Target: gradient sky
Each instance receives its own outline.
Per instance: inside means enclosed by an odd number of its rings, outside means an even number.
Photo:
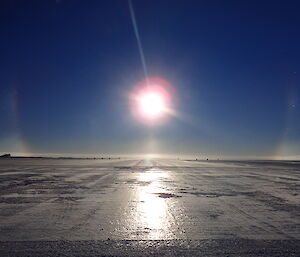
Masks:
[[[77,154],[135,154],[152,153],[227,158],[300,158],[300,1],[247,1],[153,0],[133,1],[134,8],[149,76],[164,78],[176,88],[176,117],[170,117],[162,126],[148,127],[134,119],[128,108],[128,95],[135,84],[144,79],[144,75],[127,0],[83,1],[70,0],[52,1],[21,1],[3,0],[0,5],[1,32],[0,85],[0,152]]]

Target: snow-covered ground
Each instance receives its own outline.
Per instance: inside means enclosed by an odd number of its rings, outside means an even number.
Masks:
[[[300,162],[249,162],[195,161],[152,159],[90,160],[26,159],[2,159],[0,163],[0,239],[3,253],[4,245],[17,241],[53,241],[104,240],[112,242],[122,242],[118,240],[172,240],[169,242],[183,242],[205,240],[267,240],[287,240],[299,242],[300,236],[300,198],[299,194],[300,178]],[[299,253],[299,246],[292,251]]]

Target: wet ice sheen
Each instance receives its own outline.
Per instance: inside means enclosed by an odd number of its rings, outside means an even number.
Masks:
[[[11,159],[0,161],[0,241],[71,240],[150,240],[169,240],[176,239],[185,240],[246,239],[269,240],[299,240],[299,196],[300,164],[283,162],[202,162],[174,160],[119,160],[103,161],[57,160]]]

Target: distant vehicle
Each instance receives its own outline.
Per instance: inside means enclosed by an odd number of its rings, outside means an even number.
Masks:
[[[0,156],[0,158],[10,158],[11,156],[11,154],[4,154]]]

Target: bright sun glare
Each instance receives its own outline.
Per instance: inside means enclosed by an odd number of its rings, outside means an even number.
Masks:
[[[155,117],[159,115],[164,111],[165,107],[164,99],[163,98],[160,94],[156,93],[146,93],[145,95],[141,96],[140,101],[141,109],[144,115],[148,116],[149,117]]]
[[[168,116],[174,114],[174,96],[175,90],[173,86],[168,82],[161,78],[152,77],[154,78],[147,78],[147,80],[143,80],[136,84],[129,95],[129,107],[131,112],[136,119],[146,125],[153,126],[164,124],[168,120]]]

